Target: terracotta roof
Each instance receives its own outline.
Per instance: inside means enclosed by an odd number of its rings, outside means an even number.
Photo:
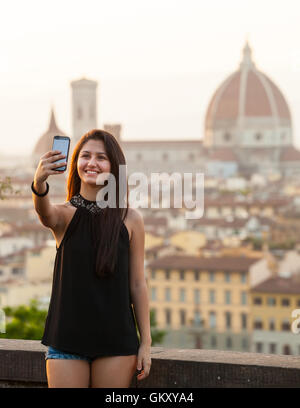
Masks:
[[[144,224],[148,226],[148,225],[162,226],[166,227],[168,225],[168,221],[166,217],[156,217],[146,216],[148,217],[144,217]]]
[[[155,146],[158,145],[162,145],[164,144],[174,146],[177,144],[181,147],[186,144],[191,144],[195,145],[196,148],[198,145],[202,147],[202,145],[203,141],[201,139],[197,140],[168,140],[163,140],[159,139],[161,140],[122,140],[122,144],[129,147],[130,145],[134,146],[136,145],[137,146],[141,145],[146,146],[147,144]]]
[[[216,270],[225,270],[230,272],[243,271],[247,271],[251,265],[257,261],[257,259],[250,258],[246,257],[232,257],[228,256],[216,257],[211,257],[207,258],[194,256],[180,255],[175,256],[167,256],[151,261],[148,265],[149,268],[164,269],[164,268],[171,269],[186,269],[209,270],[213,271]]]
[[[231,220],[227,219],[222,216],[223,217],[217,218],[213,218],[213,219],[205,217],[199,219],[192,224],[195,226],[215,226],[221,228],[244,228],[249,221],[256,217],[260,225],[266,225],[268,226],[277,224],[276,221],[265,217],[253,216],[251,216],[247,218],[234,218]]]
[[[278,277],[272,277],[252,288],[251,292],[269,293],[294,294],[300,294],[300,279],[293,277],[288,278]]]
[[[204,203],[205,207],[213,206],[214,207],[221,207],[228,206],[235,207],[239,206],[247,208],[254,207],[254,206],[261,207],[271,206],[272,207],[278,207],[285,206],[291,203],[291,199],[286,197],[278,198],[272,198],[264,200],[258,200],[254,199],[242,201],[239,201],[233,198],[224,198],[220,196],[214,199],[210,198],[204,198]]]
[[[235,155],[231,149],[227,148],[220,148],[222,149],[217,149],[212,152],[209,157],[209,160],[224,161],[237,162],[237,159]]]
[[[291,147],[288,147],[284,148],[281,154],[280,159],[282,161],[300,161],[300,151],[295,148],[290,146]]]
[[[182,251],[184,250],[180,247],[172,245],[166,244],[160,244],[162,245],[157,245],[147,249],[145,252],[148,254],[154,253],[158,252],[158,251],[163,249],[170,248],[170,247],[175,250]]]

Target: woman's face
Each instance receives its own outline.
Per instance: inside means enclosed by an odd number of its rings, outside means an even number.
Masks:
[[[111,169],[111,165],[107,155],[103,141],[97,140],[90,140],[84,144],[81,149],[78,156],[77,167],[78,174],[82,182],[95,185],[100,173],[108,172],[109,173]],[[88,170],[96,172],[94,173],[87,173]]]

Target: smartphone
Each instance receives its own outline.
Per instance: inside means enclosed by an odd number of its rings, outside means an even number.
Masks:
[[[53,141],[52,150],[58,150],[62,152],[61,154],[63,154],[67,157],[55,161],[55,163],[63,162],[67,162],[68,161],[68,157],[70,144],[70,138],[67,136],[62,136],[56,135],[58,136],[54,136]],[[65,164],[64,166],[54,169],[61,171],[65,171],[67,167]]]

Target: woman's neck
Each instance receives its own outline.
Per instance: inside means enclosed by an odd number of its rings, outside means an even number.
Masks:
[[[85,199],[89,201],[96,202],[97,198],[97,194],[101,188],[100,189],[98,185],[97,188],[90,188],[86,186],[81,186],[79,194]]]

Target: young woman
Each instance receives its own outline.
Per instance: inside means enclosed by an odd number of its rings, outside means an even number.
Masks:
[[[48,192],[50,187],[46,181],[49,175],[64,173],[55,169],[65,164],[54,162],[64,157],[59,151],[49,151],[41,157],[32,185],[34,206],[39,218],[43,225],[51,229],[57,244],[51,298],[42,343],[49,347],[46,356],[46,368],[49,387],[97,387],[106,388],[129,387],[136,370],[143,370],[135,377],[140,381],[149,375],[151,364],[150,352],[151,344],[149,305],[146,283],[144,275],[144,228],[143,219],[139,211],[128,207],[128,182],[127,189],[126,202],[119,197],[119,165],[126,165],[124,154],[116,139],[108,132],[95,129],[82,136],[75,147],[72,156],[67,185],[67,202],[56,205],[50,203]],[[99,195],[101,187],[107,189],[107,177],[103,174],[104,184],[100,184],[101,173],[109,173],[116,179],[115,188],[116,206],[105,207],[99,205]],[[135,317],[139,331],[139,338],[136,330]]]

